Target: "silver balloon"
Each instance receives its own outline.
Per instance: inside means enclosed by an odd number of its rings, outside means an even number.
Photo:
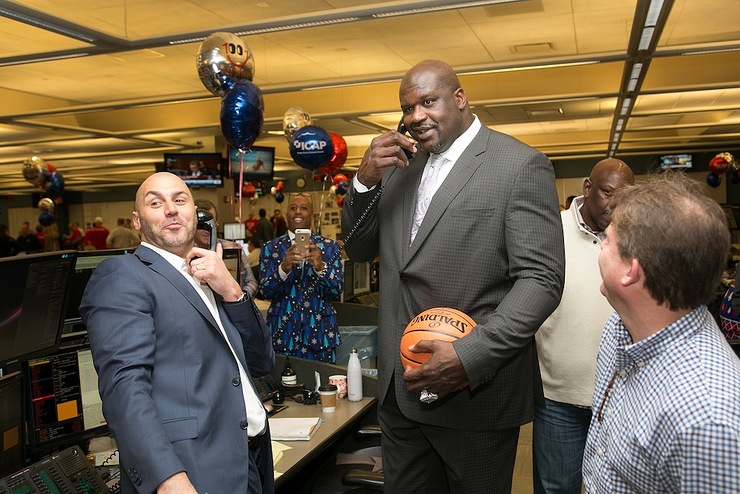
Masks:
[[[283,129],[286,139],[291,142],[296,131],[308,125],[312,125],[312,120],[308,113],[300,107],[291,107],[284,113],[283,122]]]
[[[38,206],[37,206],[40,211],[45,212],[53,213],[55,208],[55,204],[53,200],[47,197],[44,198],[43,198],[38,202]]]
[[[200,80],[211,93],[221,98],[236,80],[253,80],[255,70],[253,53],[241,38],[231,33],[225,32],[217,32],[210,35],[201,43],[196,60],[196,64]]]
[[[23,177],[29,182],[36,186],[40,186],[44,182],[46,177],[45,174],[46,166],[42,159],[36,156],[33,156],[24,160]]]

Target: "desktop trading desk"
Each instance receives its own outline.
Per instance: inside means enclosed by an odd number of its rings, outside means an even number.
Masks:
[[[275,485],[277,491],[288,486],[290,482],[300,476],[304,469],[348,435],[352,433],[358,423],[374,408],[375,398],[366,397],[358,402],[351,402],[346,399],[337,400],[336,412],[330,413],[322,413],[320,404],[312,405],[306,405],[286,400],[287,407],[273,416],[274,418],[291,417],[321,417],[323,422],[309,441],[280,441],[281,444],[288,446],[292,449],[285,450],[282,457],[275,466]]]
[[[353,433],[363,425],[370,423],[377,424],[376,409],[377,377],[363,375],[363,400],[358,402],[350,402],[346,399],[338,400],[335,413],[322,413],[320,405],[305,405],[286,398],[284,404],[289,407],[272,416],[276,418],[287,417],[320,417],[325,420],[309,441],[280,441],[292,448],[283,452],[283,456],[275,466],[276,475],[275,484],[277,494],[302,494],[311,492],[310,486],[318,480],[319,470],[327,464],[333,463],[335,455],[341,450],[350,451],[362,448],[353,441]],[[300,383],[304,383],[311,389],[315,384],[314,373],[318,372],[323,383],[328,382],[329,376],[336,374],[346,374],[346,367],[291,357],[290,361]],[[271,373],[276,381],[280,381],[280,374],[284,368],[286,357],[282,355],[275,355],[275,364]]]

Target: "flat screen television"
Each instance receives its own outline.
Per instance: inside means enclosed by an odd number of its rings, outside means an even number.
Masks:
[[[672,155],[666,155],[660,156],[659,163],[661,169],[689,169],[693,166],[691,154],[676,154]]]
[[[98,391],[98,379],[89,348],[81,347],[30,360],[24,366],[24,372],[28,386],[27,400],[28,418],[28,441],[30,448],[30,456],[35,460],[51,452],[84,442],[88,439],[107,431],[107,423],[103,415],[101,398]]]
[[[59,346],[69,293],[68,286],[75,264],[77,251],[59,251],[48,253],[4,258],[0,260],[0,332],[0,367],[55,351]]]
[[[252,146],[251,150],[242,155],[238,149],[230,147],[228,160],[231,176],[237,184],[234,186],[238,187],[239,175],[241,167],[241,161],[243,156],[243,181],[264,180],[272,180],[274,171],[275,148],[263,146]]]
[[[224,175],[223,170],[223,159],[220,153],[164,153],[164,170],[177,175],[189,186],[194,187],[219,187],[223,186]]]

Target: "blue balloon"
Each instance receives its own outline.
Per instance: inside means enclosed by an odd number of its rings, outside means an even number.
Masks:
[[[261,91],[255,84],[246,80],[239,80],[234,82],[222,99],[220,115],[221,130],[224,137],[231,146],[245,153],[259,136],[264,122],[264,103]]]
[[[345,181],[341,181],[336,184],[336,193],[337,195],[342,196],[346,194],[348,190],[348,183]]]
[[[282,203],[284,200],[284,194],[281,192],[276,192],[274,196],[276,202],[278,203]]]
[[[56,171],[47,176],[44,185],[44,189],[46,194],[49,198],[54,199],[61,197],[64,191],[64,177],[60,172]]]
[[[48,226],[52,225],[55,221],[55,218],[53,214],[48,212],[44,212],[40,214],[38,219],[39,223],[43,226]]]
[[[721,177],[717,174],[713,172],[709,172],[707,175],[706,180],[709,186],[716,188],[721,184]]]
[[[327,164],[334,154],[334,147],[332,139],[329,133],[322,128],[311,125],[307,125],[297,130],[294,134],[289,146],[291,156],[296,164],[305,169],[314,170],[319,168]]]

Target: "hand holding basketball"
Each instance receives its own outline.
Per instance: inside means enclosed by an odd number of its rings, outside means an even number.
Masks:
[[[458,391],[468,386],[467,375],[452,342],[469,334],[476,323],[461,311],[449,308],[433,308],[419,314],[409,323],[401,340],[401,359],[405,370],[403,378],[410,392],[420,392],[424,390],[443,396],[451,392]],[[414,351],[409,350],[413,344]]]
[[[414,353],[408,348],[422,340],[432,340],[452,342],[470,333],[476,324],[469,316],[456,309],[442,307],[428,309],[414,317],[407,326],[401,339],[400,348],[402,364],[405,370],[408,366],[416,368],[431,358],[431,353]]]

